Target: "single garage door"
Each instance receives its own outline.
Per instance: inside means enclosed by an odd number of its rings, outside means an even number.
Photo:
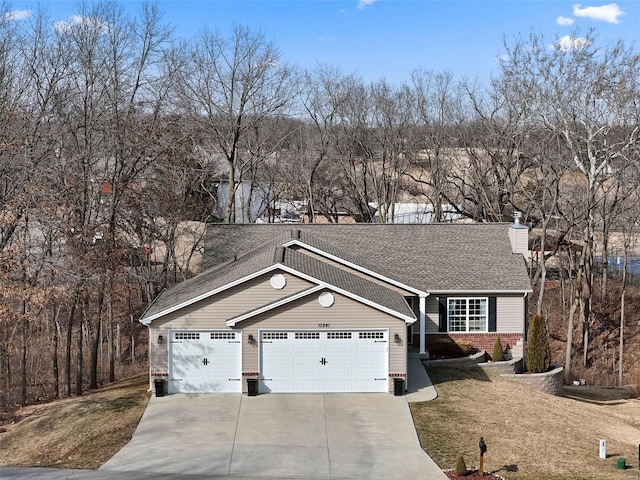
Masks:
[[[170,331],[169,366],[169,393],[240,393],[242,388],[241,375],[241,333],[237,331],[180,331]]]
[[[388,332],[380,330],[359,330],[355,331],[261,331],[261,377],[260,392],[290,393],[353,392],[388,392]]]

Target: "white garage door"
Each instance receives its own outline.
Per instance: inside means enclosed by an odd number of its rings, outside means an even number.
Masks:
[[[241,375],[241,333],[236,331],[170,331],[169,363],[169,393],[240,393],[242,388]]]
[[[260,391],[288,393],[301,392],[315,393],[326,392],[388,392],[388,331],[363,330],[360,331],[261,331],[261,373]]]

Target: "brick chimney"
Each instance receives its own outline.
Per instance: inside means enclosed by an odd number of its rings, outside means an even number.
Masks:
[[[513,224],[509,225],[509,237],[511,244],[513,253],[518,253],[523,255],[526,257],[528,253],[528,227],[522,224],[521,223],[522,212],[516,211],[513,214],[514,221]]]

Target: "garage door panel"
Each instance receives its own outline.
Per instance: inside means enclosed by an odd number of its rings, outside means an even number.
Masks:
[[[347,354],[349,355],[355,353],[356,351],[355,347],[352,345],[339,344],[329,343],[324,351],[327,354]]]
[[[314,366],[307,366],[306,368],[303,366],[295,366],[292,373],[294,378],[319,378],[322,376],[322,372]]]
[[[384,358],[380,359],[381,355],[380,354],[375,356],[370,354],[366,355],[356,355],[354,359],[356,365],[369,366],[375,367],[376,366],[381,366],[386,365],[386,359]]]
[[[296,392],[315,393],[324,393],[324,388],[323,384],[317,380],[306,379],[304,380],[296,380],[292,382],[288,386],[292,389],[290,390]],[[276,391],[281,391],[284,393],[288,393],[288,390],[273,390]]]
[[[242,385],[241,378],[241,351],[240,332],[180,331],[171,331],[170,335],[171,341],[169,355],[169,393],[222,393],[241,392]]]
[[[293,352],[300,355],[306,355],[304,354],[313,355],[311,354],[319,355],[322,351],[322,347],[317,344],[313,345],[305,344],[299,345],[301,344],[297,344],[293,346]]]
[[[263,332],[261,336],[262,341],[261,350],[261,374],[260,391],[267,392],[387,392],[388,356],[386,339],[388,335],[386,331],[323,331],[321,332]]]

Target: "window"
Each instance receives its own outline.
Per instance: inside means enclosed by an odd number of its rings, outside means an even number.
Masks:
[[[295,332],[295,339],[302,339],[317,340],[321,337],[320,336],[319,332]]]
[[[287,332],[263,332],[262,335],[262,340],[285,340],[289,337],[288,336]]]
[[[233,332],[212,332],[210,335],[210,339],[215,340],[235,340],[235,333]]]
[[[331,340],[331,339],[335,340],[344,339],[351,339],[352,335],[351,332],[327,332],[327,339]]]
[[[488,298],[448,298],[448,328],[450,332],[488,332]]]
[[[199,340],[200,338],[200,333],[186,332],[176,332],[174,336],[175,340]]]
[[[384,339],[384,332],[359,332],[359,339]]]

